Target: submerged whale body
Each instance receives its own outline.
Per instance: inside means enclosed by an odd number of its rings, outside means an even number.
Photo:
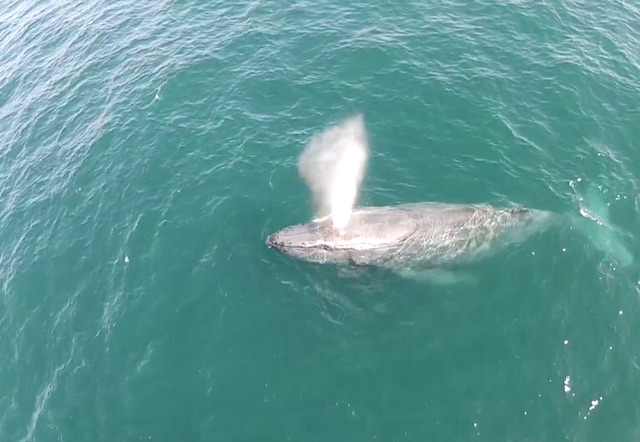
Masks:
[[[451,204],[427,202],[393,206],[361,207],[354,210],[348,224],[342,229],[335,229],[328,220],[313,221],[308,223],[290,226],[268,236],[266,244],[287,254],[309,262],[321,263],[369,265],[392,269],[429,268],[466,263],[488,255],[508,245],[525,239],[548,224],[552,213],[528,208],[501,208],[484,205]]]

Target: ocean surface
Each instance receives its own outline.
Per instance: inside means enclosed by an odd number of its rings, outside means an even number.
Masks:
[[[0,441],[617,441],[638,441],[640,434],[640,8],[634,1],[401,0],[368,2],[149,0],[0,0]],[[266,247],[265,236],[285,226],[308,221],[313,217],[309,194],[295,169],[299,154],[314,134],[360,111],[365,119],[371,155],[359,203],[381,205],[426,201],[519,205],[552,211],[583,222],[584,230],[560,225],[468,267],[476,282],[410,279],[376,269],[358,270],[300,262]]]

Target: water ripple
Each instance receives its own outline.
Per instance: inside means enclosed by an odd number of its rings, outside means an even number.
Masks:
[[[362,375],[373,363],[394,373],[399,368],[372,347],[391,349],[394,358],[416,341],[431,341],[410,351],[418,359],[464,357],[434,337],[453,328],[432,329],[437,313],[424,320],[425,296],[382,297],[399,288],[385,276],[359,279],[319,272],[300,277],[289,263],[278,266],[263,249],[263,237],[273,226],[308,216],[307,196],[294,171],[297,154],[313,133],[350,111],[365,111],[375,155],[362,200],[372,204],[420,199],[516,201],[571,212],[586,191],[572,182],[594,183],[632,246],[639,247],[640,194],[637,97],[640,90],[640,8],[629,2],[487,2],[461,0],[317,4],[308,0],[220,2],[95,0],[44,2],[7,0],[0,12],[0,295],[1,366],[0,437],[21,440],[60,438],[120,440],[133,437],[122,428],[133,422],[135,435],[188,438],[202,422],[223,423],[212,416],[235,400],[244,405],[264,393],[267,406],[298,407],[314,395],[301,373],[322,375],[326,367]],[[617,384],[599,378],[579,392],[580,402],[597,390],[607,401],[615,399],[620,384],[637,379],[636,320],[638,287],[608,262],[599,260],[596,289],[577,279],[576,287],[551,285],[549,274],[527,284],[557,296],[559,328],[593,316],[580,308],[586,293],[604,317],[590,336],[601,346],[587,353],[550,350],[560,367],[588,379],[600,368],[609,375],[611,360],[622,365],[623,379]],[[387,412],[413,392],[375,376]],[[349,403],[347,384],[332,407],[356,421],[368,408]],[[478,408],[502,412],[481,396],[495,392],[462,382]],[[496,326],[515,353],[526,359],[526,351],[511,336],[514,321]],[[462,313],[472,298],[429,306]],[[497,389],[502,380],[488,375],[491,361],[474,378]],[[192,406],[189,418],[172,408],[185,394]],[[312,333],[319,359],[306,352],[305,330]],[[396,325],[399,316],[411,334],[399,345]],[[148,424],[148,416],[175,416],[171,422]],[[477,319],[487,322],[507,316],[494,310]],[[548,320],[527,303],[527,317]],[[365,340],[368,326],[384,341]],[[146,396],[151,388],[173,399]],[[180,366],[185,354],[194,359],[193,366]],[[458,326],[459,340],[474,333]],[[572,411],[584,411],[585,403],[571,403]],[[264,378],[277,385],[252,387]],[[246,387],[238,399],[235,382]],[[595,369],[580,365],[595,359]],[[210,409],[200,423],[192,420]],[[381,421],[375,413],[364,419]]]

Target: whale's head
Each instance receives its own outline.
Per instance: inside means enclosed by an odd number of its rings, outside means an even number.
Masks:
[[[268,236],[265,243],[270,247],[274,248],[286,254],[311,262],[337,262],[348,261],[348,257],[339,246],[339,242],[340,235],[335,231],[331,225],[315,222],[310,223],[288,226]]]
[[[416,230],[416,220],[401,211],[362,210],[353,213],[347,225],[342,229],[335,229],[329,220],[316,221],[286,227],[268,236],[266,240],[267,245],[284,253],[306,261],[320,263],[364,263],[377,257],[391,253],[403,244],[406,239]]]

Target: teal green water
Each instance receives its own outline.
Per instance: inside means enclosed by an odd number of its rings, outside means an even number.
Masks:
[[[524,1],[265,2],[86,0],[71,2],[3,0],[0,10],[0,435],[1,441],[415,441],[633,441],[640,437],[640,267],[640,8],[632,2]],[[591,238],[571,229],[556,228],[471,267],[477,284],[428,284],[372,270],[354,274],[292,260],[264,246],[267,233],[311,218],[309,197],[294,168],[299,153],[313,134],[359,110],[365,116],[372,153],[361,202],[376,205],[421,201],[513,203],[579,216],[584,207],[605,218],[619,243],[615,247],[595,229]],[[621,266],[619,247],[630,250],[634,261]]]

